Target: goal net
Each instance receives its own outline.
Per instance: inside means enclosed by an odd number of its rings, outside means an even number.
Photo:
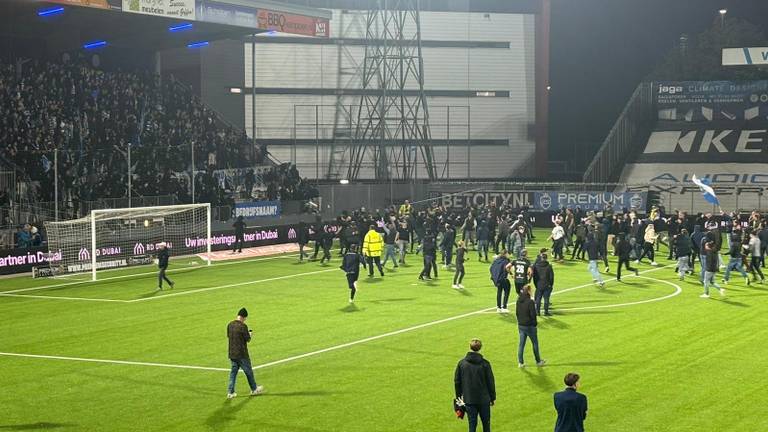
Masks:
[[[166,242],[171,256],[205,254],[207,262],[210,266],[210,203],[185,205],[93,210],[90,215],[79,219],[59,222],[45,222],[50,256],[58,258],[49,260],[50,268],[47,274],[52,275],[90,272],[93,280],[97,280],[97,274],[99,270],[152,263],[160,242]]]

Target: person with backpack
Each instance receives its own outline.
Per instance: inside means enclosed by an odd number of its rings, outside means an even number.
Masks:
[[[507,306],[511,288],[510,282],[508,278],[512,264],[507,256],[507,252],[504,248],[494,260],[490,267],[491,279],[497,289],[497,293],[496,300],[498,313],[509,313]]]

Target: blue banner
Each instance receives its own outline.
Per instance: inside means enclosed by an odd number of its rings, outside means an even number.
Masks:
[[[254,202],[236,203],[233,216],[235,217],[242,216],[246,219],[252,219],[262,217],[273,217],[280,216],[281,212],[281,205],[280,201],[258,201]]]
[[[536,192],[534,195],[534,202],[533,209],[537,210],[552,211],[556,211],[562,208],[569,208],[574,209],[578,207],[584,210],[600,211],[604,210],[608,207],[612,208],[614,212],[619,212],[626,208],[628,210],[632,209],[645,210],[647,199],[647,192],[627,192],[623,193],[601,192]]]

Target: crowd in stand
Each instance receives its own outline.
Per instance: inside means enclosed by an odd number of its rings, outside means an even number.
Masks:
[[[204,105],[190,89],[170,76],[161,78],[149,72],[105,71],[92,67],[81,59],[68,59],[58,63],[33,60],[11,64],[0,63],[0,160],[0,164],[14,166],[28,178],[30,202],[50,202],[54,200],[54,162],[57,158],[60,208],[72,210],[68,214],[77,215],[80,202],[127,197],[129,145],[132,170],[132,196],[173,195],[180,203],[191,202],[189,178],[193,148],[196,176],[195,200],[220,205],[231,204],[236,189],[243,191],[243,199],[259,195],[252,186],[258,186],[270,199],[301,199],[315,193],[292,165],[282,165],[258,176],[251,175],[250,187],[228,184],[224,176],[216,174],[222,170],[243,169],[266,163],[267,146],[253,146],[244,133],[228,125]]]

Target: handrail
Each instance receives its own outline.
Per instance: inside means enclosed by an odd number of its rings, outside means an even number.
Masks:
[[[652,117],[652,84],[648,82],[643,82],[638,85],[616,121],[585,171],[583,178],[583,182],[607,182],[618,166],[631,154],[631,150],[637,135]]]

